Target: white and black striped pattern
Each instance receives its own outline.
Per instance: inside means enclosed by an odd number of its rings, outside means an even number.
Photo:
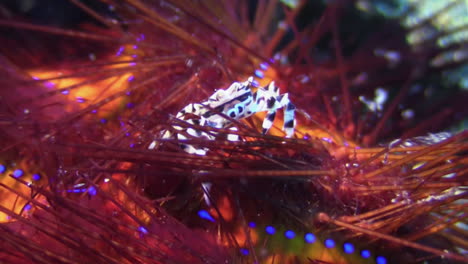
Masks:
[[[225,90],[219,89],[205,101],[201,103],[191,103],[177,113],[176,118],[191,124],[201,126],[207,126],[215,128],[228,128],[232,124],[231,119],[236,120],[240,120],[248,117],[256,113],[268,111],[262,125],[262,133],[266,134],[273,125],[276,113],[278,109],[284,108],[284,123],[283,130],[288,138],[293,136],[296,122],[295,119],[295,107],[290,101],[287,93],[279,95],[279,88],[272,82],[268,85],[264,87],[259,87],[256,92],[252,92],[253,84],[253,77],[249,77],[247,81],[243,82],[234,82]],[[197,138],[205,138],[209,140],[215,140],[213,133],[209,133],[191,128],[185,129],[179,126],[174,126],[173,132],[168,130],[162,133],[162,139],[175,138],[182,140],[188,139],[186,135]],[[204,148],[199,148],[186,144],[181,144],[181,146],[187,153],[201,155],[205,155],[208,149]],[[233,141],[238,140],[238,136],[233,134],[226,138]],[[158,141],[154,141],[150,144],[149,149],[154,149]],[[231,130],[237,130],[234,126]]]

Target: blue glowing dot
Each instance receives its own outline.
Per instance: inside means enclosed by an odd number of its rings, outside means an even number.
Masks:
[[[352,254],[354,252],[354,248],[353,244],[349,243],[344,243],[343,248],[345,253],[350,254]]]
[[[142,226],[141,226],[138,228],[139,232],[140,232],[144,234],[148,234],[148,233],[147,229]]]
[[[126,108],[132,108],[136,105],[134,103],[130,102],[129,103],[128,102],[126,106],[128,107]]]
[[[131,143],[129,146],[130,148],[134,148],[135,147],[135,143]]]
[[[33,180],[36,181],[40,180],[41,179],[41,175],[39,174],[33,174],[32,177]]]
[[[127,135],[127,137],[131,135],[131,133],[130,132],[126,132],[125,135],[126,137]]]
[[[286,238],[291,239],[295,237],[295,233],[293,231],[289,230],[287,230],[284,235],[285,235]]]
[[[242,255],[249,255],[249,250],[245,248],[241,248],[240,251]]]
[[[47,88],[51,88],[55,87],[55,84],[49,81],[44,83]]]
[[[97,110],[95,109],[90,112],[92,113],[97,113]]]
[[[141,41],[142,40],[146,39],[145,38],[145,35],[144,34],[140,34]]]
[[[133,81],[135,77],[132,75],[130,76],[129,76],[127,81],[129,82]]]
[[[381,256],[377,256],[376,259],[376,263],[379,264],[387,264],[387,259],[385,257]]]
[[[89,189],[84,188],[78,189],[79,188],[75,189],[67,190],[67,192],[74,193],[82,193],[87,191]]]
[[[76,97],[77,102],[80,103],[84,103],[85,101],[85,99],[81,97]]]
[[[208,220],[212,222],[215,222],[215,219],[205,210],[200,210],[198,213],[198,214],[200,218]]]
[[[333,248],[335,247],[335,243],[334,240],[330,239],[326,239],[325,242],[325,246],[328,248]]]
[[[25,211],[27,211],[31,209],[33,207],[29,204],[26,204],[24,208]]]
[[[63,90],[61,93],[65,95],[68,95],[69,94],[69,90]]]
[[[265,230],[267,233],[268,234],[272,235],[276,232],[275,228],[271,226],[267,226],[265,229]]]
[[[20,169],[16,169],[13,173],[13,177],[18,178],[22,176],[23,176],[24,172]]]
[[[131,54],[131,57],[136,58],[139,56],[137,54],[133,54],[132,56]]]
[[[138,49],[138,46],[137,45],[133,45],[133,49]]]
[[[259,78],[264,78],[264,73],[260,70],[255,70],[255,76],[257,76]]]
[[[104,118],[99,121],[103,124],[107,123],[107,119]]]
[[[124,48],[122,45],[117,52],[116,55],[116,56],[120,56],[124,50]]]
[[[307,244],[308,243],[313,243],[317,240],[316,239],[315,235],[310,233],[306,233],[304,237],[304,238]]]
[[[97,194],[97,190],[94,186],[90,186],[88,189],[88,193],[93,196]]]
[[[249,222],[248,225],[250,228],[255,228],[256,227],[256,223],[254,222]]]
[[[6,170],[6,166],[2,164],[0,164],[0,173],[4,173]]]
[[[369,250],[362,250],[361,252],[361,256],[364,258],[370,258],[371,254]]]
[[[268,64],[266,63],[262,63],[261,62],[260,67],[262,70],[266,70],[268,68]]]

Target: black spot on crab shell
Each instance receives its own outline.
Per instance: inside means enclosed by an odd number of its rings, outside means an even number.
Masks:
[[[276,101],[276,99],[272,97],[268,99],[267,102],[267,106],[269,109],[273,108],[274,105]]]
[[[272,112],[274,113],[268,114],[266,118],[270,121],[273,122],[275,118],[276,114],[276,112]]]
[[[293,128],[294,126],[294,120],[291,120],[287,122],[283,125],[288,128]]]

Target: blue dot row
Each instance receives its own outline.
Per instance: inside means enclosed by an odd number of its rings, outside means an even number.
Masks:
[[[12,174],[13,177],[15,178],[19,178],[23,176],[24,175],[24,171],[20,169],[15,169]],[[32,179],[35,181],[37,181],[41,179],[41,175],[36,173],[32,175]],[[0,174],[2,174],[6,172],[7,168],[5,165],[1,164],[0,165]]]
[[[82,188],[67,190],[67,192],[74,193],[78,193],[87,192],[91,195],[93,196],[97,194],[97,189],[93,186],[88,187],[90,188]],[[19,178],[23,176],[24,175],[24,171],[20,169],[15,169],[12,174],[13,177],[15,178]],[[37,173],[36,173],[32,175],[32,180],[34,181],[38,181],[41,179],[41,175]],[[0,164],[0,174],[2,174],[6,172],[6,166],[2,164]]]
[[[199,210],[198,214],[200,218],[207,220],[211,222],[216,222],[216,221],[207,210]],[[343,245],[343,251],[347,254],[351,254],[355,253],[355,248],[353,244],[346,241]],[[304,236],[304,241],[309,244],[315,243],[317,241],[317,237],[311,233],[306,233]],[[336,243],[333,239],[328,238],[324,242],[325,247],[330,249],[336,247]],[[296,237],[296,233],[291,230],[286,230],[283,235],[288,239],[292,239]],[[273,235],[277,232],[275,227],[271,226],[265,226],[265,232],[269,235]],[[361,257],[365,259],[369,259],[372,255],[369,250],[361,250],[360,253]],[[375,260],[377,264],[387,264],[387,259],[382,256],[376,256]],[[243,255],[249,255],[249,250],[245,248],[241,248],[239,252]],[[256,228],[257,224],[254,222],[249,222],[248,225],[251,228]]]
[[[355,253],[355,248],[353,244],[346,241],[343,245],[343,251],[347,254],[351,254]],[[306,233],[304,236],[304,241],[309,244],[316,243],[317,239],[315,235],[311,233]],[[328,238],[324,242],[325,247],[330,249],[336,247],[336,243],[333,239]],[[283,235],[288,239],[292,239],[296,237],[295,231],[290,230],[286,230]],[[273,235],[276,233],[276,229],[272,226],[265,226],[265,232],[269,235]],[[368,250],[360,250],[360,254],[362,258],[367,259],[371,257],[371,252]],[[377,264],[387,264],[387,259],[382,256],[376,256],[375,260]],[[241,254],[248,256],[249,252],[246,248],[241,249]],[[248,224],[250,228],[254,228],[257,226],[253,221]]]

